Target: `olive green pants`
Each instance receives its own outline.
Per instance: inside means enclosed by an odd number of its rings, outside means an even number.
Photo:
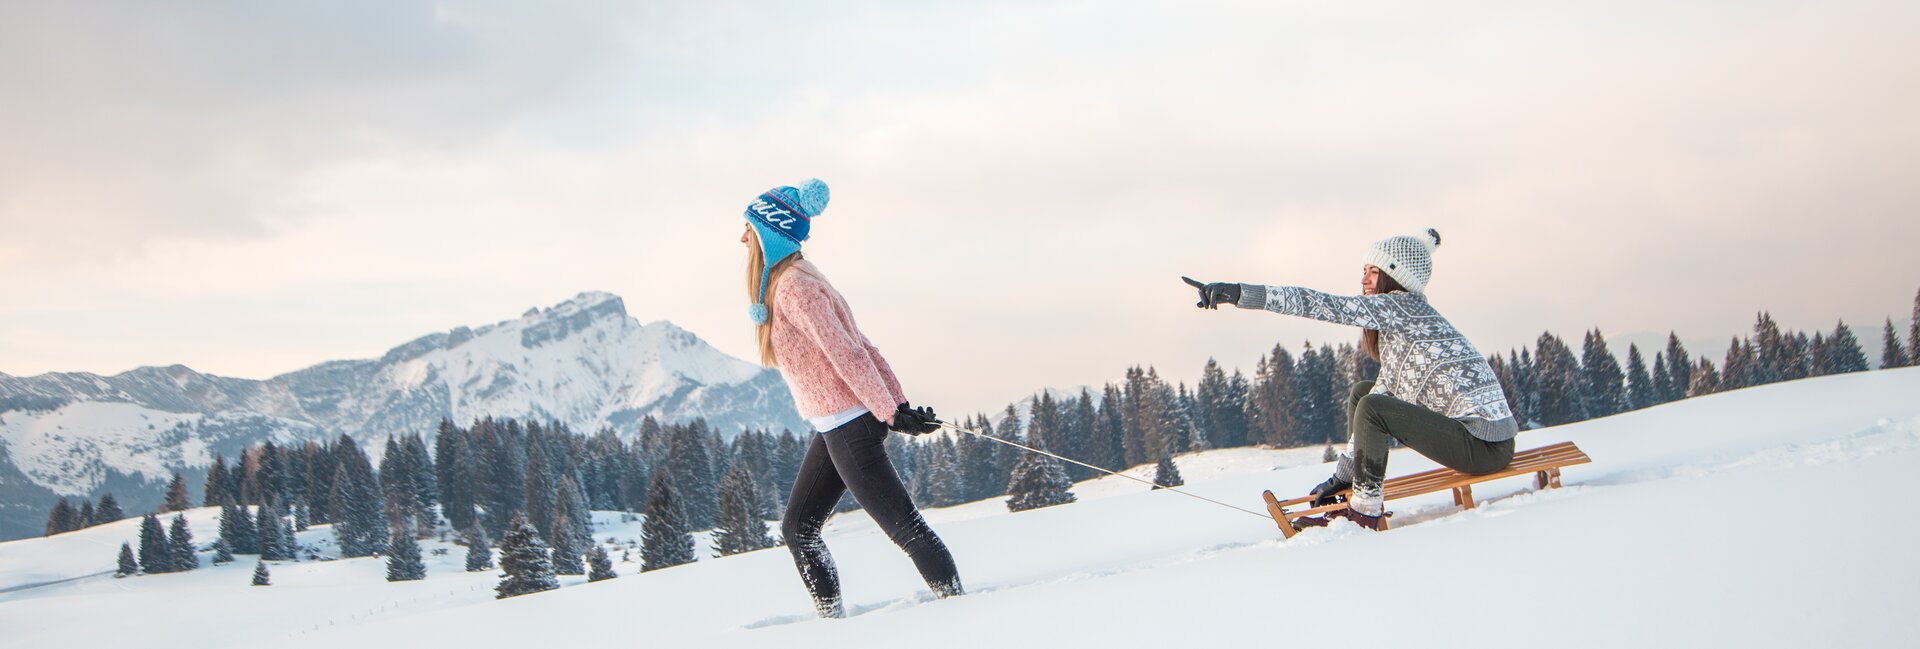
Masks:
[[[1488,442],[1473,436],[1463,423],[1421,406],[1389,396],[1370,394],[1375,382],[1363,381],[1353,386],[1349,402],[1350,453],[1342,458],[1337,470],[1338,476],[1354,484],[1353,508],[1361,513],[1375,515],[1381,514],[1381,486],[1385,478],[1390,440],[1395,440],[1442,465],[1460,472],[1477,475],[1496,472],[1509,466],[1514,450],[1514,441]]]

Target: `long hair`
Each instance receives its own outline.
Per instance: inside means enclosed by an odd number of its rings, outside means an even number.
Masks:
[[[1372,329],[1365,329],[1361,341],[1361,349],[1376,362],[1380,361],[1379,340],[1379,331]],[[1379,294],[1383,294],[1407,290],[1382,270],[1378,277],[1377,288]]]
[[[761,279],[765,264],[764,254],[761,247],[758,232],[749,228],[749,250],[746,267],[747,279],[746,283],[749,302],[760,299]],[[771,338],[772,324],[777,315],[769,303],[767,323],[755,326],[762,365],[766,367],[779,367]],[[777,263],[769,277],[766,297],[768,301],[772,301],[783,277],[796,261],[803,259],[803,253],[796,252]]]

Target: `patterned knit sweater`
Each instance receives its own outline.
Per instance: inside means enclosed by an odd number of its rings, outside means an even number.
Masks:
[[[1423,295],[1398,291],[1385,294],[1353,296],[1336,296],[1304,288],[1242,284],[1238,306],[1377,330],[1380,334],[1381,371],[1372,392],[1419,405],[1462,422],[1475,437],[1492,443],[1512,439],[1519,429],[1502,389],[1486,358],[1448,321],[1430,306]]]
[[[907,401],[895,375],[876,347],[858,329],[846,300],[808,260],[798,260],[783,276],[771,299],[771,341],[780,370],[789,387],[800,415],[805,418],[823,417],[862,405],[883,422],[889,422],[898,404]]]

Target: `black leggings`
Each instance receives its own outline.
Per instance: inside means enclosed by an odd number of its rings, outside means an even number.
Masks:
[[[783,520],[782,533],[821,616],[836,617],[844,615],[837,574],[830,554],[821,537],[821,530],[843,493],[848,490],[891,540],[908,554],[936,596],[944,597],[961,594],[961,585],[953,556],[919,513],[892,466],[884,446],[889,429],[869,413],[831,431],[814,435],[797,475]]]
[[[1390,396],[1370,394],[1375,382],[1363,380],[1352,387],[1349,403],[1351,457],[1342,457],[1335,474],[1354,483],[1353,508],[1363,514],[1380,515],[1383,510],[1382,495],[1390,441],[1395,440],[1442,465],[1463,473],[1478,475],[1497,472],[1509,466],[1514,450],[1514,441],[1490,442],[1475,438],[1463,423],[1417,405]]]

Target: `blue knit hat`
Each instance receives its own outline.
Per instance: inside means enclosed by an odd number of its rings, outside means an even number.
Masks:
[[[829,187],[819,179],[808,179],[797,189],[790,186],[777,187],[762,194],[745,210],[745,219],[755,228],[762,247],[764,265],[760,291],[755,303],[750,308],[749,315],[755,325],[765,325],[769,320],[766,293],[771,271],[780,261],[797,252],[810,233],[811,221],[822,213],[830,200]]]

